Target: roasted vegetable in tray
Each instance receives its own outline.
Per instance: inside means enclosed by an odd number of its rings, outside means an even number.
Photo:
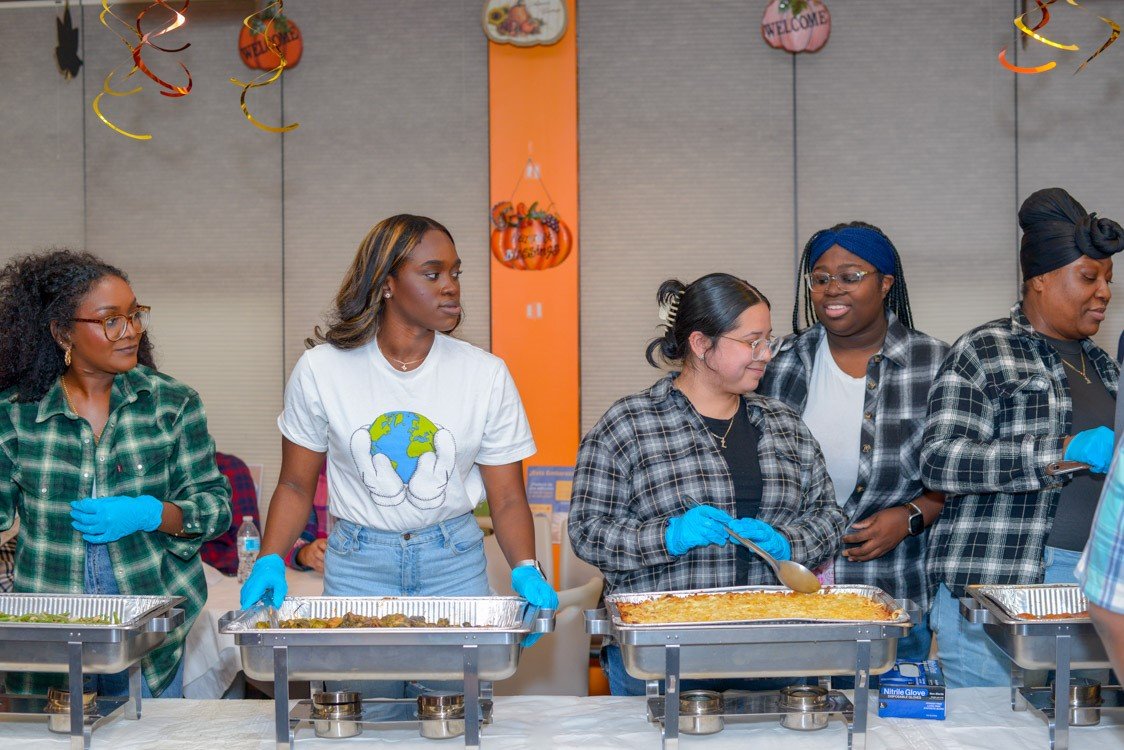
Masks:
[[[400,613],[394,613],[379,617],[368,617],[349,612],[341,616],[326,618],[296,618],[281,620],[278,624],[280,628],[291,629],[377,628],[455,627],[447,618],[440,618],[434,623],[420,616],[409,617]],[[269,621],[260,621],[256,623],[256,629],[267,629],[271,627]],[[462,627],[471,627],[471,623],[465,622]]]
[[[87,617],[71,617],[69,613],[52,614],[43,612],[36,612],[17,615],[0,612],[0,623],[26,623],[49,624],[76,624],[99,625],[117,625],[121,623],[120,616],[116,613]]]

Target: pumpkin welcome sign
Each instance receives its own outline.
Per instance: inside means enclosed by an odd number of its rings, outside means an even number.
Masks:
[[[821,0],[772,0],[766,8],[762,21],[761,29],[763,38],[769,46],[794,53],[805,52],[816,52],[827,43],[830,33],[831,21],[829,11]]]
[[[250,20],[251,29],[243,25],[238,39],[239,55],[243,63],[249,68],[269,71],[275,69],[281,63],[278,55],[271,49],[267,39],[284,55],[286,69],[297,67],[303,51],[303,40],[298,26],[273,5],[266,8]]]

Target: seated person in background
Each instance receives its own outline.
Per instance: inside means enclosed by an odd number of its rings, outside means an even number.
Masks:
[[[304,571],[311,570],[323,574],[326,546],[331,524],[328,513],[328,491],[325,462],[321,467],[313,500],[313,508],[310,512],[307,525],[285,558],[286,565],[295,569]]]
[[[768,299],[749,283],[726,273],[707,275],[687,286],[675,280],[663,282],[658,293],[667,327],[665,334],[648,344],[647,360],[656,367],[656,354],[680,367],[646,390],[617,401],[583,438],[576,463],[568,531],[576,555],[603,571],[607,593],[633,593],[779,583],[764,561],[739,545],[729,543],[728,528],[758,544],[775,557],[813,566],[836,556],[847,521],[837,505],[821,450],[797,412],[782,403],[753,393],[775,351]],[[618,644],[603,647],[602,664],[614,695],[644,695],[645,683],[626,673]],[[705,685],[711,689],[768,689],[763,682],[726,681]],[[692,507],[688,495],[702,504]]]
[[[215,459],[220,472],[229,480],[232,491],[231,499],[232,511],[231,525],[222,535],[201,545],[201,555],[202,561],[227,575],[236,575],[238,570],[237,533],[244,516],[251,516],[255,523],[261,528],[257,494],[252,475],[245,463],[235,456],[215,451]]]
[[[957,600],[969,584],[1073,583],[1075,565],[1087,541],[1098,497],[1111,459],[1118,366],[1091,338],[1097,333],[1111,297],[1112,255],[1124,247],[1124,231],[1118,223],[1088,214],[1065,190],[1054,188],[1034,192],[1021,206],[1023,295],[1008,317],[986,323],[963,335],[952,348],[929,395],[929,412],[921,450],[922,483],[947,495],[944,509],[930,530],[928,566],[931,583],[940,585],[933,598],[931,620],[948,687],[1008,686],[1011,663],[983,632],[983,625],[967,623],[959,613]],[[1059,478],[1046,474],[1048,464],[1064,459],[1087,463],[1092,468]]]
[[[1124,675],[1124,463],[1118,449],[1116,458],[1105,482],[1088,543],[1076,570],[1076,576],[1087,597],[1090,615],[1107,650],[1113,669],[1118,676]]]

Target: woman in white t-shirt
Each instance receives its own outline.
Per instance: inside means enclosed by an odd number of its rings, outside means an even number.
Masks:
[[[522,462],[536,450],[516,387],[502,359],[447,335],[461,322],[460,287],[461,262],[448,229],[429,218],[401,214],[378,223],[364,239],[338,293],[329,329],[316,335],[290,375],[278,424],[282,434],[282,467],[270,505],[261,554],[240,594],[243,608],[265,597],[280,607],[286,590],[283,555],[291,548],[309,518],[321,463],[327,455],[330,513],[335,519],[325,555],[325,594],[333,596],[391,595],[430,596],[489,594],[482,533],[471,512],[486,495],[498,541],[513,569],[511,586],[536,607],[556,608],[558,597],[542,575],[535,554],[533,524],[523,485]]]

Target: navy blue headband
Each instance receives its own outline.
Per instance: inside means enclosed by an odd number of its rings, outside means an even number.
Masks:
[[[881,233],[868,229],[856,227],[848,227],[837,230],[824,230],[814,235],[810,249],[810,265],[812,266],[832,247],[837,245],[870,263],[881,273],[891,275],[895,273],[895,257],[893,246]]]

